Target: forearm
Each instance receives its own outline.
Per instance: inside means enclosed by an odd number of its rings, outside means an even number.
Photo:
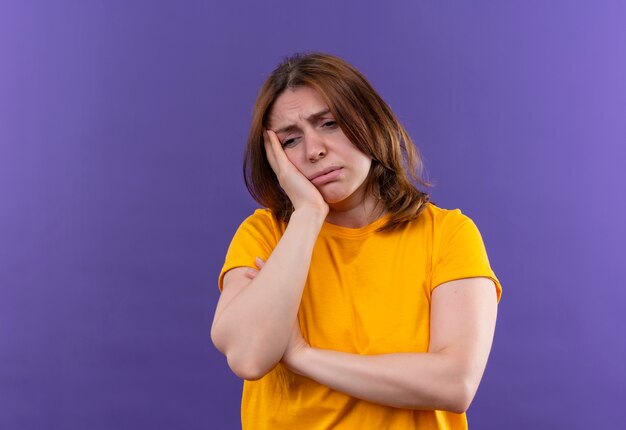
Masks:
[[[312,348],[308,348],[288,366],[295,372],[307,377],[338,391],[371,402],[399,408],[422,409],[442,409],[459,413],[466,410],[477,388],[483,369],[478,369],[480,374],[475,381],[471,381],[469,368],[461,363],[454,355],[443,352],[435,353],[404,353],[373,355],[362,355]]]
[[[212,331],[212,337],[217,347],[227,356],[229,364],[233,369],[245,369],[240,373],[249,379],[254,379],[266,373],[279,361],[284,351],[297,313],[310,264],[314,245],[326,214],[310,210],[294,211],[283,236],[257,276],[230,301],[216,316]]]

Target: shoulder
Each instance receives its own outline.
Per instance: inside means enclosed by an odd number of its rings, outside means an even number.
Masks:
[[[276,220],[276,218],[270,209],[264,208],[258,208],[250,215],[246,218],[244,222],[258,222],[271,223]]]
[[[481,234],[473,219],[466,215],[459,209],[443,209],[432,205],[429,210],[433,220],[433,272],[431,280],[431,290],[445,282],[469,278],[490,278],[496,286],[497,298],[500,299],[502,288],[499,281],[491,267],[484,242]]]
[[[473,224],[473,221],[459,209],[446,209],[438,206],[429,201],[417,219],[412,222],[415,224],[422,224],[430,230],[436,233],[439,233],[445,230],[454,229],[454,228],[466,223]]]
[[[426,226],[426,230],[432,234],[434,250],[437,253],[450,246],[463,248],[468,247],[473,248],[477,246],[483,248],[481,233],[473,220],[459,209],[445,209],[429,203],[422,214]]]
[[[256,267],[255,262],[256,256],[266,261],[278,242],[282,233],[280,229],[280,223],[269,209],[257,209],[242,222],[238,228],[231,241],[225,258],[225,262],[219,277],[218,284],[221,288],[225,273],[231,269],[237,267]]]
[[[284,223],[278,220],[274,213],[270,209],[264,208],[257,209],[242,222],[239,228],[258,229],[276,231],[284,230]]]
[[[443,208],[438,206],[433,203],[429,202],[423,212],[428,214],[435,220],[440,222],[457,221],[463,219],[470,219],[466,215],[462,213],[461,209],[456,208],[454,209],[449,209]]]
[[[240,224],[235,234],[231,243],[231,248],[237,245],[248,247],[256,243],[273,248],[278,242],[282,236],[286,228],[286,224],[278,219],[270,209],[257,209]]]

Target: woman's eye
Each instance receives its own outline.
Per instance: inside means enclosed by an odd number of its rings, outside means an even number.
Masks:
[[[295,143],[296,139],[297,138],[291,138],[283,141],[282,144],[283,147],[287,147],[291,146]]]
[[[332,120],[330,121],[326,121],[323,123],[323,127],[332,128],[336,126],[337,125],[336,121],[332,121]]]

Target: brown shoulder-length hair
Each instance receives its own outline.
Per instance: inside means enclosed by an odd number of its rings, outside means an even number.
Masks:
[[[261,88],[254,107],[243,166],[245,183],[252,197],[260,204],[268,208],[281,220],[288,222],[294,207],[280,186],[277,178],[267,160],[263,142],[263,130],[266,126],[275,100],[286,90],[306,86],[313,88],[321,94],[338,124],[348,139],[360,150],[373,159],[368,178],[366,191],[379,198],[391,216],[387,223],[379,230],[389,230],[415,218],[423,211],[430,195],[417,187],[429,188],[430,184],[422,179],[423,166],[420,155],[406,131],[391,110],[361,73],[342,59],[328,54],[312,53],[294,55],[285,59],[270,75]]]

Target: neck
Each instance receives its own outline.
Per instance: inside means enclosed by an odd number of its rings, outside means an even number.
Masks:
[[[380,218],[387,212],[382,202],[372,196],[368,197],[355,204],[351,204],[348,200],[334,204],[330,204],[330,209],[325,221],[340,226],[350,228],[360,228],[368,225]]]

